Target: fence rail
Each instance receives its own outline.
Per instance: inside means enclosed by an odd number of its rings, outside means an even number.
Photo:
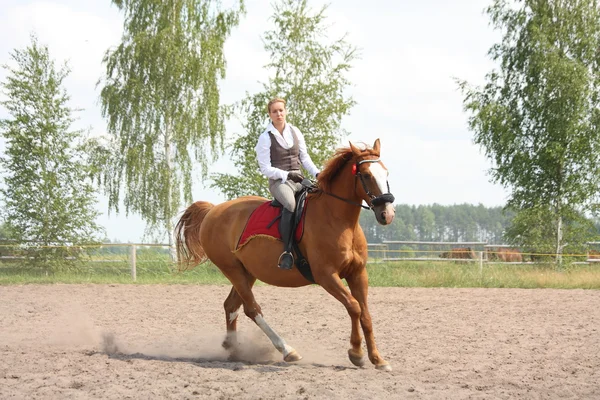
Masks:
[[[167,244],[129,243],[115,243],[84,245],[37,245],[36,242],[14,243],[9,243],[5,241],[0,244],[0,261],[5,261],[10,262],[14,261],[34,259],[34,257],[26,255],[15,255],[14,253],[33,251],[41,249],[62,248],[81,252],[85,250],[90,251],[96,250],[100,251],[104,249],[115,248],[122,248],[127,249],[119,254],[123,257],[119,258],[117,254],[107,253],[111,258],[96,259],[92,258],[85,261],[91,263],[102,263],[109,264],[122,263],[128,266],[129,272],[133,281],[137,281],[138,257],[138,248],[161,248],[168,249],[171,247]],[[167,258],[164,260],[144,260],[144,264],[151,263],[165,263]],[[76,260],[78,257],[70,256],[64,256],[63,260]],[[14,254],[3,254],[12,250]]]
[[[477,263],[481,269],[486,264],[532,264],[547,263],[542,261],[538,262],[526,261],[515,262],[490,259],[489,255],[495,253],[490,249],[513,247],[508,245],[498,244],[489,244],[485,242],[442,242],[420,241],[384,241],[380,243],[368,243],[369,263],[428,262],[454,262]],[[54,247],[86,249],[88,267],[95,271],[93,264],[99,269],[110,268],[121,271],[120,274],[130,275],[133,282],[137,280],[139,270],[145,274],[172,271],[174,260],[168,244],[127,243],[110,243],[104,244],[77,246],[45,246]],[[6,268],[10,269],[12,264],[32,257],[18,251],[39,248],[39,246],[0,243],[0,262]],[[474,256],[470,258],[459,258],[455,257],[441,258],[441,253],[450,250],[454,246],[476,246],[480,249],[473,250]],[[587,254],[564,254],[563,257],[578,257],[580,260],[573,260],[573,264],[580,264],[599,265],[600,258],[590,258],[589,250]],[[524,255],[536,255],[550,257],[554,254],[526,253],[520,253]],[[77,257],[65,256],[64,260],[73,260]],[[589,245],[600,245],[600,242],[590,242]],[[160,248],[165,250],[153,251],[151,248]],[[123,248],[112,252],[110,248]],[[140,249],[149,250],[143,254]],[[6,251],[11,249],[15,251]]]
[[[505,261],[497,259],[492,259],[491,255],[497,256],[503,253],[508,254],[518,254],[522,257],[553,259],[556,255],[552,253],[526,252],[522,252],[513,245],[501,244],[491,244],[488,242],[445,242],[423,241],[403,241],[387,240],[380,243],[368,243],[369,258],[375,258],[379,262],[418,261],[470,261],[477,260],[479,257],[467,258],[446,258],[441,256],[442,252],[451,251],[453,246],[475,246],[480,248],[471,249],[475,253],[482,252],[483,256],[483,262],[488,263],[523,264],[535,264],[546,263],[549,261],[524,261]],[[594,264],[600,262],[600,253],[589,247],[595,245],[600,245],[600,242],[585,242],[588,247],[586,254],[561,254],[565,258],[580,258],[586,261],[574,261],[574,263],[581,264]],[[494,251],[494,249],[508,249],[513,247],[516,252],[508,252]],[[430,254],[439,254],[437,258],[431,257]],[[415,254],[424,254],[421,257],[415,256]],[[439,249],[432,250],[435,245]],[[408,254],[402,258],[401,254]]]

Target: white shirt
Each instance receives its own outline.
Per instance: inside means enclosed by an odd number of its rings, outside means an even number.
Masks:
[[[270,122],[265,131],[260,135],[255,149],[260,170],[267,178],[275,180],[279,179],[283,182],[287,181],[288,171],[273,167],[271,163],[271,155],[270,151],[271,145],[271,137],[269,132],[272,132],[279,145],[286,149],[293,147],[294,141],[290,123],[287,122],[283,130],[283,136]],[[299,158],[302,165],[311,175],[315,176],[319,171],[311,159],[307,151],[304,137],[298,128],[294,126],[294,131],[298,140],[299,150]]]

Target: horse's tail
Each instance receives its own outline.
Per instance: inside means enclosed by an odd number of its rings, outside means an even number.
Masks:
[[[178,263],[179,269],[181,271],[189,270],[202,263],[208,259],[200,239],[200,228],[207,214],[214,206],[212,203],[199,201],[192,204],[188,207],[180,218],[175,227],[175,233]]]

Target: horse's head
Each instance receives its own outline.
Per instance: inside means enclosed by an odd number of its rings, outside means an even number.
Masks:
[[[388,180],[387,180],[389,173],[387,169],[380,159],[380,142],[378,138],[374,144],[372,149],[368,151],[362,150],[350,143],[350,147],[353,156],[352,173],[361,184],[356,186],[357,195],[365,201],[374,212],[378,222],[383,225],[388,225],[393,221],[395,214],[395,209],[393,205],[394,197],[390,192]]]

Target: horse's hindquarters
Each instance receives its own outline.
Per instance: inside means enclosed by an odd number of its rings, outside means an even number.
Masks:
[[[208,258],[227,275],[226,269],[235,267],[239,267],[239,261],[235,255],[236,245],[242,231],[251,213],[255,209],[267,199],[252,197],[246,197],[225,202],[215,206],[207,215],[200,228],[200,241]]]
[[[297,287],[311,284],[299,272],[296,268],[289,270],[282,270],[277,266],[277,261],[283,249],[282,241],[272,237],[257,237],[249,239],[240,249],[237,248],[240,237],[253,211],[266,201],[266,199],[257,197],[243,197],[214,206],[206,216],[200,229],[200,240],[207,256],[230,280],[232,276],[239,273],[239,269],[243,268],[251,275],[265,283],[277,286],[290,287]]]

